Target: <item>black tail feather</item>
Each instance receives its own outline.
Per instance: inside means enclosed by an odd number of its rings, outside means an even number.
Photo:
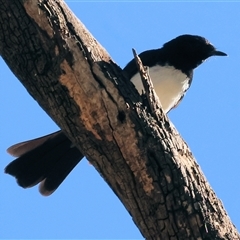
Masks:
[[[67,176],[79,162],[84,156],[81,153],[76,147],[72,147],[74,148],[71,148],[62,155],[56,163],[54,167],[49,171],[47,176],[41,183],[39,187],[39,190],[41,194],[47,196],[53,193],[64,180]]]
[[[22,155],[18,158],[12,162],[5,168],[5,172],[13,176],[17,179],[18,184],[24,188],[31,187],[37,184],[42,181],[40,188],[40,192],[44,195],[50,195],[62,182],[66,177],[79,162],[83,157],[81,153],[77,148],[73,146],[70,140],[66,137],[62,131],[60,131],[46,136],[46,141],[43,136],[40,141],[37,139],[18,144],[12,147],[9,149],[14,149],[15,146],[30,145],[37,145],[35,148],[29,147],[30,151],[27,152],[24,150]],[[39,145],[35,144],[38,140]]]
[[[15,144],[8,148],[7,151],[10,154],[15,157],[19,157],[28,152],[31,150],[32,150],[41,145],[49,139],[53,138],[57,135],[60,134],[61,131],[58,131],[51,134],[43,136],[42,137],[30,140]]]

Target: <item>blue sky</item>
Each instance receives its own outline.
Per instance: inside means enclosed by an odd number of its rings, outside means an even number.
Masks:
[[[240,151],[239,142],[240,130],[239,126],[240,120],[240,38],[239,25],[240,3],[218,2],[108,2],[94,2],[66,1],[69,6],[95,37],[106,49],[115,61],[123,68],[132,57],[132,47],[136,49],[138,53],[148,49],[161,47],[163,43],[179,35],[187,33],[204,36],[220,50],[228,53],[229,57],[214,57],[208,60],[195,70],[193,83],[191,88],[177,109],[173,110],[169,115],[171,120],[190,147],[210,184],[223,203],[233,223],[240,229],[240,183]],[[91,165],[85,160],[80,163],[51,197],[42,197],[38,192],[37,186],[27,190],[18,187],[14,179],[3,173],[5,166],[14,159],[6,153],[6,148],[15,143],[44,135],[59,129],[55,124],[30,96],[8,68],[0,57],[0,83],[1,93],[0,98],[1,120],[0,131],[1,135],[0,148],[0,190],[1,194],[0,209],[1,219],[0,224],[0,238],[25,238],[100,239],[141,239],[142,237],[127,211],[112,191]]]

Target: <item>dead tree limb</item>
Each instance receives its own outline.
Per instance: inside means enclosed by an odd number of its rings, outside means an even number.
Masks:
[[[96,168],[122,202],[132,217],[138,228],[146,239],[240,239],[239,235],[235,227],[231,222],[221,202],[210,187],[187,145],[165,115],[161,111],[158,120],[152,116],[150,111],[142,104],[141,99],[134,87],[124,76],[123,72],[111,59],[107,52],[91,35],[61,0],[0,0],[0,54],[9,67],[33,97],[66,134]]]

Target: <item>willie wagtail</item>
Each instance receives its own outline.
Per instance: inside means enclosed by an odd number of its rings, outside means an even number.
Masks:
[[[212,56],[227,56],[224,52],[216,50],[214,46],[203,37],[192,35],[182,35],[164,44],[162,48],[142,52],[139,56],[145,66],[149,67],[150,76],[157,94],[161,102],[164,112],[167,113],[178,104],[191,84],[193,76],[193,69],[200,65],[203,61]],[[28,188],[40,183],[39,190],[41,194],[47,196],[54,192],[66,177],[82,158],[83,156],[79,150],[75,147],[62,131],[57,132],[35,139],[16,144],[7,149],[8,153],[18,158],[10,163],[5,169],[5,172],[13,176],[17,179],[18,184],[24,188]],[[143,89],[139,73],[134,58],[123,69],[139,91]]]

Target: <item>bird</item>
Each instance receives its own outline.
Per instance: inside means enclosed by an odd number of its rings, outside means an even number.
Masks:
[[[160,100],[164,112],[167,113],[172,109],[178,105],[191,85],[193,77],[193,70],[210,57],[215,56],[227,56],[227,54],[218,50],[205,38],[197,35],[183,34],[165,43],[161,48],[144,51],[139,56],[144,66],[148,67],[150,76],[155,90]],[[8,164],[5,169],[5,173],[9,174],[15,177],[20,187],[27,188],[32,187],[39,184],[39,192],[44,196],[49,196],[57,189],[67,176],[80,161],[84,156],[77,147],[74,146],[64,133],[60,130],[51,134],[38,138],[16,144],[8,148],[7,152],[17,158]],[[134,84],[137,90],[141,93],[143,88],[137,66],[133,58],[123,69],[126,75]]]

